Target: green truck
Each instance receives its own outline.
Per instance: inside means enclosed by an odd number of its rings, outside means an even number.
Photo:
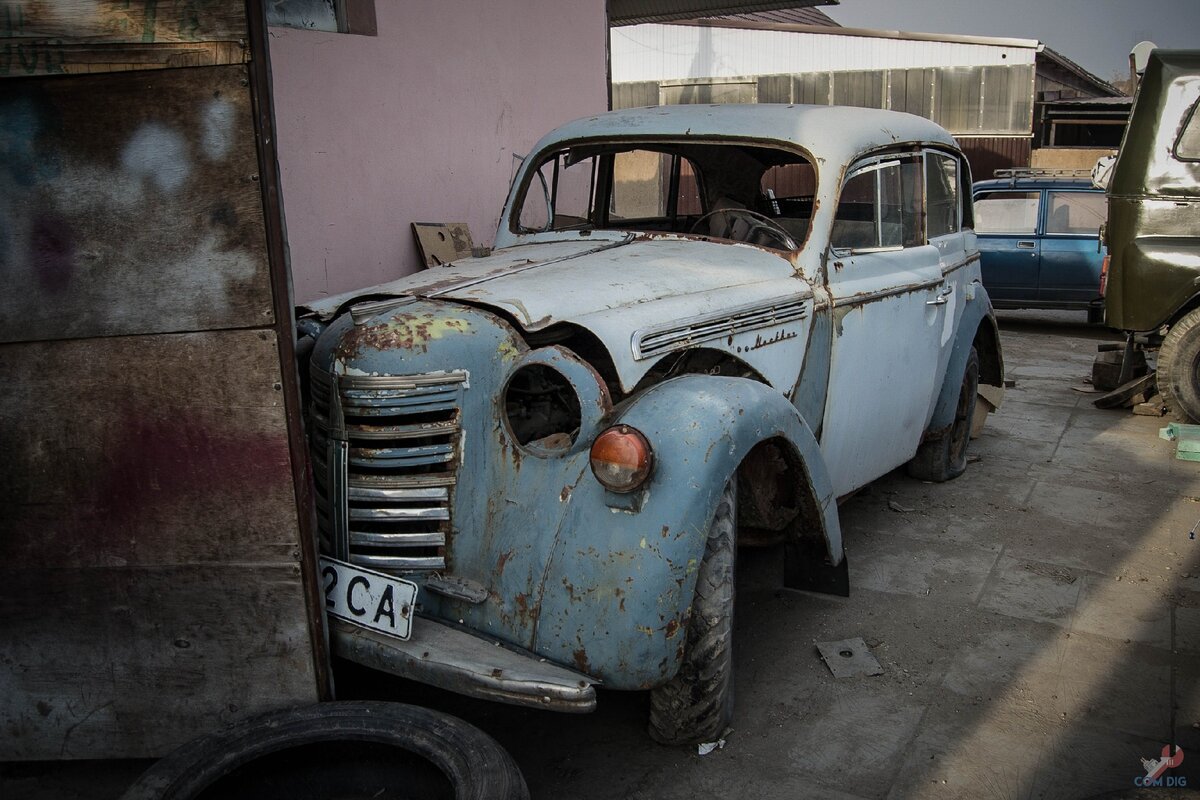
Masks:
[[[1101,290],[1105,293],[1106,324],[1128,332],[1148,332],[1154,340],[1162,337],[1157,363],[1159,392],[1177,414],[1200,421],[1200,118],[1200,50],[1153,50],[1137,92],[1126,133],[1108,183],[1108,219],[1104,235],[1110,256]]]

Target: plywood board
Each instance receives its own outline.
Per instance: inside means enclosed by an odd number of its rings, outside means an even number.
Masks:
[[[6,285],[0,296],[0,342],[20,341],[270,325],[274,321],[263,228],[263,206],[245,65],[188,69],[0,81],[0,188],[0,258]]]
[[[8,567],[79,567],[251,562],[290,563],[299,560],[296,509],[276,341],[272,330],[216,332],[0,345],[0,453],[0,563]]]
[[[1,567],[0,643],[0,760],[154,757],[163,755],[188,740],[258,712],[317,701],[311,651],[298,565],[245,563],[216,566],[120,567],[77,569]]]
[[[419,223],[413,222],[412,229],[422,263],[427,268],[434,267],[449,263],[454,260],[471,256],[473,244],[467,223]]]

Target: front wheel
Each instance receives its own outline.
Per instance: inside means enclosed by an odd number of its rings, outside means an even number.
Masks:
[[[1158,389],[1164,400],[1176,414],[1193,421],[1200,421],[1200,309],[1195,309],[1186,315],[1170,328],[1161,345],[1157,361],[1157,381]]]
[[[677,745],[715,741],[732,721],[733,701],[733,675],[732,644],[735,585],[737,475],[726,483],[709,527],[704,557],[699,569],[695,593],[687,628],[683,662],[674,678],[651,692],[649,735],[660,744]]]
[[[915,456],[906,465],[907,472],[912,477],[922,480],[942,482],[955,478],[965,471],[970,434],[979,385],[979,359],[976,349],[972,347],[969,354],[962,378],[953,421],[948,429],[938,436],[927,438],[920,446]]]

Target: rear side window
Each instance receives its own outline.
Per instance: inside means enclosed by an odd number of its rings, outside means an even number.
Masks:
[[[1046,234],[1097,235],[1100,227],[1106,219],[1106,210],[1105,195],[1100,192],[1070,192],[1053,190],[1048,192],[1048,206],[1046,226]]]
[[[951,157],[931,152],[926,155],[926,170],[928,217],[928,237],[932,239],[943,235],[958,232],[960,228],[959,209],[959,190],[957,160]]]
[[[1032,235],[1036,234],[1039,212],[1040,192],[1008,192],[992,192],[979,196],[975,201],[975,229],[978,234],[1005,234]]]

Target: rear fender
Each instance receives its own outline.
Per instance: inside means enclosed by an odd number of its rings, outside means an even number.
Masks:
[[[999,333],[991,303],[982,285],[975,285],[973,301],[966,303],[949,359],[943,382],[925,437],[940,435],[953,423],[958,396],[966,364],[972,347],[978,345],[986,349],[979,353],[981,365],[980,383],[1003,386],[1003,364],[999,344]]]

